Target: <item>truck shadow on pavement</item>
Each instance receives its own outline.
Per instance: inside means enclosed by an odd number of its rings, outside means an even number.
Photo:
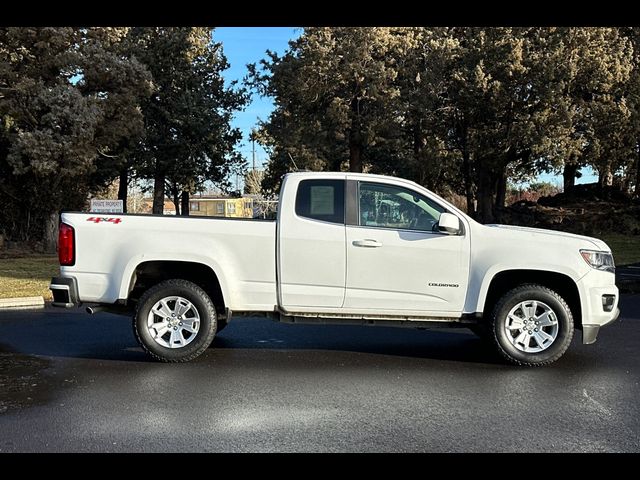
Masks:
[[[290,367],[294,366],[302,359],[344,362],[355,365],[365,362],[371,365],[383,366],[403,358],[417,362],[416,366],[428,366],[427,360],[507,367],[489,345],[464,328],[423,330],[407,328],[342,325],[313,325],[280,323],[260,318],[236,318],[216,336],[210,348],[200,357],[189,364],[205,365],[241,358],[251,364],[259,358],[263,363],[277,358],[280,365],[286,364],[287,353],[291,353]],[[103,313],[89,315],[78,310],[67,311],[55,309],[46,309],[38,311],[0,313],[0,330],[5,352],[19,352],[26,355],[75,359],[155,363],[137,344],[129,317]],[[580,345],[580,335],[577,331],[572,345],[558,364],[581,370],[581,366],[593,364],[598,347]],[[625,301],[623,314],[637,319],[639,310],[634,302],[629,306]],[[605,342],[622,325],[618,323],[609,328],[601,343]]]
[[[314,352],[314,356],[320,352],[329,355],[334,352],[359,355],[360,359],[362,354],[492,364],[501,363],[490,347],[466,329],[441,329],[423,330],[404,328],[339,325],[298,325],[282,324],[265,319],[241,318],[232,321],[225,330],[217,335],[208,351],[194,362],[205,362],[213,355],[217,357],[232,350],[242,350],[270,352],[277,351]],[[27,355],[135,362],[153,362],[138,345],[132,332],[131,318],[104,313],[92,315],[76,312],[60,312],[47,309],[39,312],[22,312],[0,319],[4,343],[12,349]]]
[[[501,363],[491,348],[468,330],[463,328],[453,329],[435,329],[423,330],[405,328],[340,325],[295,325],[252,319],[241,319],[233,322],[213,340],[213,349],[240,349],[268,351],[323,352],[326,356],[333,352],[348,353],[362,355],[389,356],[477,363]]]

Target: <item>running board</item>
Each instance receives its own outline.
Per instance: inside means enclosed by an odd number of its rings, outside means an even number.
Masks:
[[[365,315],[356,317],[351,315],[331,314],[283,313],[281,311],[277,320],[283,323],[318,324],[372,325],[417,328],[430,328],[439,327],[443,328],[462,327],[477,323],[476,317],[466,315],[462,317],[427,317],[393,316]]]

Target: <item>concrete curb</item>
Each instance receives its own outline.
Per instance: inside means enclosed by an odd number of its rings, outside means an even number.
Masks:
[[[0,298],[0,311],[6,310],[23,309],[44,308],[45,305],[43,296],[35,296],[33,297],[3,298]]]

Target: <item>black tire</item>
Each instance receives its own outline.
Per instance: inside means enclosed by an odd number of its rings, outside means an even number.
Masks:
[[[194,359],[203,353],[211,343],[215,335],[217,326],[217,318],[215,308],[210,298],[205,291],[195,284],[186,280],[178,279],[170,279],[162,282],[152,287],[143,294],[138,302],[133,322],[134,333],[140,345],[150,356],[159,361],[171,363],[187,362]],[[200,326],[195,338],[189,343],[183,347],[177,348],[164,347],[156,342],[149,332],[146,323],[151,308],[161,299],[169,296],[180,296],[191,302],[198,311],[200,318]]]
[[[556,292],[546,287],[535,284],[526,284],[513,289],[505,294],[496,304],[489,321],[491,340],[501,357],[508,362],[516,365],[533,367],[551,364],[560,358],[565,352],[571,343],[574,332],[574,325],[571,310],[563,298]],[[505,326],[509,312],[518,304],[529,300],[535,300],[545,303],[553,312],[557,318],[558,330],[555,340],[544,350],[534,353],[522,351],[514,346],[508,338]]]

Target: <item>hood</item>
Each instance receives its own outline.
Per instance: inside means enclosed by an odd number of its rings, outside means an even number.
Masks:
[[[537,234],[548,235],[558,237],[563,237],[574,240],[578,240],[592,243],[597,250],[606,251],[612,251],[605,242],[596,238],[553,230],[510,225],[494,224],[488,224],[484,226],[495,228],[513,230]]]

